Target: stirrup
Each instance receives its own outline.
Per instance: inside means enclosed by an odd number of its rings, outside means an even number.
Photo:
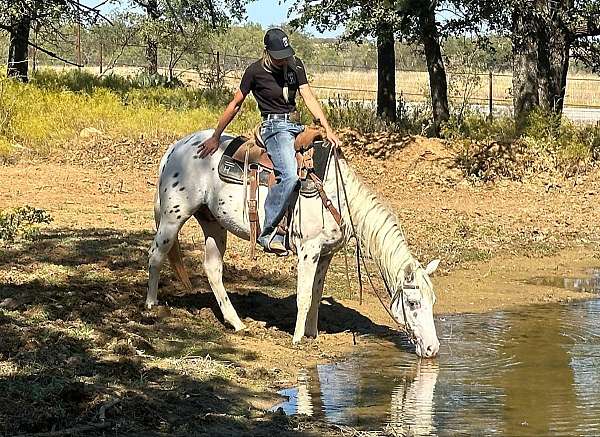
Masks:
[[[262,246],[265,253],[272,253],[278,256],[282,257],[287,256],[289,255],[289,251],[284,245],[282,242],[273,240],[271,243],[266,246]]]

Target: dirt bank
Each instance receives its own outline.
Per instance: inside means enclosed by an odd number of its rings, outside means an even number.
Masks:
[[[30,205],[46,209],[55,219],[36,240],[3,247],[0,256],[0,385],[0,429],[9,434],[95,425],[87,434],[118,426],[123,433],[216,434],[246,433],[268,435],[275,430],[292,435],[338,434],[337,428],[259,411],[274,402],[274,390],[295,382],[297,368],[312,363],[338,359],[369,339],[361,335],[394,336],[387,316],[373,295],[367,294],[362,305],[357,303],[354,274],[350,291],[346,285],[343,257],[338,255],[328,276],[320,321],[321,337],[296,347],[291,345],[295,308],[293,259],[273,259],[261,254],[257,263],[248,262],[248,244],[232,237],[226,257],[225,282],[235,306],[248,325],[246,332],[232,333],[223,323],[201,268],[203,250],[201,232],[195,223],[185,225],[181,238],[195,291],[186,294],[168,273],[160,286],[161,307],[152,311],[143,310],[146,276],[146,251],[153,235],[152,204],[158,147],[148,156],[121,148],[111,149],[101,142],[82,146],[46,161],[24,161],[2,168],[0,175],[0,208]],[[397,213],[416,256],[424,263],[436,257],[442,260],[440,271],[434,278],[438,300],[436,313],[480,312],[528,304],[586,298],[589,294],[529,282],[532,278],[577,277],[600,264],[597,252],[600,184],[597,171],[575,181],[543,178],[528,181],[478,185],[465,181],[455,163],[455,153],[443,143],[416,138],[391,152],[385,162],[353,148],[345,151],[353,166]]]

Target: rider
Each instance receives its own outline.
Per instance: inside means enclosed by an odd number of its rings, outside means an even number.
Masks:
[[[200,146],[202,158],[213,154],[219,147],[221,134],[239,111],[246,96],[252,90],[262,117],[260,132],[268,153],[274,165],[276,184],[271,187],[265,200],[265,219],[261,234],[258,238],[258,242],[266,251],[282,254],[287,253],[282,237],[276,233],[278,225],[284,215],[295,190],[298,185],[297,168],[294,146],[295,136],[305,129],[299,122],[299,115],[296,108],[295,97],[298,90],[309,110],[325,129],[327,138],[336,148],[341,144],[328,122],[308,83],[306,72],[302,61],[296,57],[286,34],[280,29],[275,28],[267,31],[264,37],[264,53],[262,58],[252,64],[245,70],[238,90],[220,118],[213,135]]]

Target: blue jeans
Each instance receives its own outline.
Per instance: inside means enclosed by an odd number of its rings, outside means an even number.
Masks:
[[[261,234],[258,238],[258,243],[267,248],[275,236],[278,225],[285,213],[299,183],[294,145],[295,137],[304,130],[305,126],[285,120],[276,119],[262,121],[260,132],[269,156],[273,163],[276,180],[276,184],[271,187],[265,200],[265,219]]]

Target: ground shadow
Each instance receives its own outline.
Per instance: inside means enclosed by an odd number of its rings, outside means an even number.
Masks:
[[[151,232],[126,232],[115,229],[64,229],[49,230],[34,240],[3,247],[0,256],[0,434],[38,433],[75,427],[71,435],[94,435],[103,433],[119,435],[332,435],[337,433],[326,428],[314,432],[321,424],[301,423],[297,419],[256,412],[245,400],[258,395],[234,383],[238,360],[252,360],[255,352],[238,348],[225,338],[226,327],[209,316],[210,310],[221,317],[204,277],[194,276],[194,283],[205,292],[182,296],[165,271],[161,299],[170,303],[163,311],[146,311],[143,305],[146,286],[146,252],[152,238]],[[269,325],[291,333],[295,316],[295,296],[276,298],[256,290],[245,294],[231,293],[232,301],[242,316],[264,321]],[[331,333],[349,330],[392,336],[395,332],[328,298],[321,309],[321,330]],[[198,376],[186,371],[179,372],[156,364],[156,359],[188,360],[190,355],[201,357],[209,355],[215,363],[229,363],[229,377],[211,374]],[[254,276],[247,285],[256,288],[263,287],[266,279]],[[105,423],[100,422],[100,412],[112,399],[118,402],[104,410]],[[232,276],[238,275],[234,267],[228,267]],[[287,278],[281,277],[279,284],[286,285]],[[82,431],[81,427],[92,424],[92,428]]]
[[[241,318],[248,318],[264,322],[266,327],[274,327],[289,334],[293,334],[296,317],[296,296],[292,295],[285,297],[274,297],[260,291],[253,291],[245,294],[230,292],[229,295],[232,303]],[[361,334],[389,335],[398,334],[396,331],[387,326],[378,324],[351,308],[344,306],[332,297],[327,297],[322,301],[319,312],[319,331],[331,334],[349,331]],[[185,308],[190,311],[198,310],[209,307],[222,322],[219,308],[212,292],[207,291],[201,293],[189,294],[181,296],[172,296],[168,302],[170,306]]]

